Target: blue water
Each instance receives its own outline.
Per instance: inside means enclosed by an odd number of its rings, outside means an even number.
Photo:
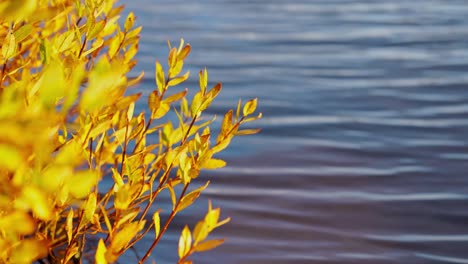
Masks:
[[[242,1],[236,0],[170,1],[128,0],[122,2],[137,15],[139,24],[143,27],[137,71],[145,70],[146,77],[137,89],[147,94],[154,88],[154,60],[165,61],[168,52],[166,39],[176,42],[182,37],[192,45],[192,53],[186,62],[193,73],[207,66],[211,83],[223,81],[223,91],[209,113],[221,115],[229,108],[235,107],[238,98],[259,97],[259,109],[265,117],[255,124],[263,129],[262,134],[237,139],[221,157],[227,159],[229,167],[202,177],[214,179],[196,207],[184,214],[172,225],[166,238],[155,250],[152,257],[159,263],[174,263],[177,258],[177,240],[184,223],[194,225],[203,215],[208,199],[221,208],[223,216],[232,216],[232,223],[217,230],[215,237],[227,237],[227,242],[216,250],[194,256],[195,263],[412,263],[468,263],[468,2],[464,0],[393,0],[336,0]],[[150,237],[136,249],[141,255],[152,241]],[[188,87],[197,90],[196,73],[192,75]]]

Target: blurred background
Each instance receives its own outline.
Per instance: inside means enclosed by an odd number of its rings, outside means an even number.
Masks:
[[[192,227],[206,212],[208,198],[222,208],[222,215],[232,217],[231,223],[214,232],[216,237],[227,237],[227,243],[213,251],[196,255],[194,263],[413,263],[468,263],[468,2],[464,0],[281,0],[205,0],[195,1],[173,0],[120,1],[138,16],[137,23],[143,26],[137,71],[146,71],[145,79],[137,89],[147,95],[154,87],[154,60],[166,61],[168,50],[166,42],[169,38],[176,46],[182,36],[193,48],[186,64],[192,75],[187,85],[190,89],[198,89],[197,71],[208,67],[210,83],[223,82],[223,90],[209,113],[219,115],[236,106],[238,98],[259,98],[259,109],[265,117],[254,125],[264,128],[260,135],[238,138],[221,157],[228,161],[227,168],[211,173],[205,173],[197,184],[213,177],[212,183],[196,205],[185,213],[172,225],[166,238],[154,251],[153,258],[159,263],[174,263],[177,259],[177,243],[183,224],[188,223]],[[143,254],[151,242],[150,238],[136,250]]]

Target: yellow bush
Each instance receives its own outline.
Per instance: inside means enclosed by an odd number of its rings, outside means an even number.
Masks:
[[[209,183],[197,188],[189,188],[191,181],[197,177],[202,169],[216,169],[224,166],[225,162],[213,156],[227,147],[234,136],[258,133],[255,129],[239,130],[240,125],[258,119],[261,115],[253,116],[257,102],[255,98],[242,105],[240,99],[237,109],[228,111],[224,116],[217,136],[211,135],[212,120],[201,115],[222,89],[219,83],[209,89],[207,70],[199,71],[199,88],[191,100],[187,100],[187,91],[175,88],[189,78],[189,72],[183,73],[184,60],[192,48],[182,40],[178,48],[169,46],[168,65],[166,71],[157,61],[155,89],[149,94],[146,113],[135,113],[135,106],[142,93],[130,94],[127,88],[137,83],[143,77],[129,78],[128,73],[135,65],[141,27],[134,27],[135,16],[130,12],[122,26],[118,23],[123,7],[116,7],[113,0],[0,0],[0,38],[1,42],[0,71],[0,263],[69,263],[89,258],[90,262],[111,263],[145,236],[155,236],[152,245],[138,245],[149,248],[139,263],[145,262],[161,238],[176,214],[192,204]],[[212,208],[210,203],[206,217],[196,224],[192,231],[186,225],[180,237],[178,252],[181,263],[192,263],[188,258],[192,253],[211,249],[221,244],[222,240],[206,239],[211,231],[230,220],[219,220],[220,208]],[[148,215],[158,196],[165,189],[171,194],[172,210],[167,213],[155,208],[152,217]],[[171,110],[177,117],[177,123],[160,121]],[[98,183],[104,179],[113,185],[105,191]],[[168,215],[166,222],[160,222],[159,213]],[[152,137],[156,143],[149,144],[148,137]]]

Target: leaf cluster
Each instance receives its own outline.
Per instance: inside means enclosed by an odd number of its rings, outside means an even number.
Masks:
[[[213,156],[229,145],[234,136],[258,133],[255,129],[239,129],[243,124],[260,118],[261,114],[254,116],[258,100],[252,99],[244,104],[239,100],[237,109],[228,111],[223,117],[218,135],[211,135],[215,120],[204,118],[203,113],[223,89],[220,83],[209,87],[207,69],[199,71],[199,87],[192,98],[188,98],[188,91],[178,89],[189,77],[190,73],[183,71],[184,62],[192,48],[181,39],[179,47],[170,47],[166,70],[159,62],[155,62],[155,86],[146,103],[146,113],[136,111],[135,104],[144,105],[141,93],[132,93],[128,88],[136,84],[144,76],[129,77],[129,72],[135,65],[141,27],[135,27],[135,14],[129,13],[119,25],[124,6],[115,6],[114,0],[14,0],[0,2],[0,225],[0,263],[76,263],[86,260],[97,263],[112,263],[154,230],[154,238],[145,255],[139,258],[140,263],[145,262],[159,242],[176,215],[196,201],[209,182],[197,188],[190,188],[192,181],[199,176],[201,170],[222,168],[226,162]],[[221,244],[223,240],[209,240],[208,235],[214,229],[228,222],[229,218],[220,221],[220,208],[213,209],[210,202],[207,214],[194,228],[192,233],[186,226],[182,231],[178,251],[181,263],[191,263],[189,257],[192,253],[209,250]],[[172,207],[166,213],[156,200],[162,191],[170,192]],[[177,122],[164,119],[170,111],[176,114]],[[161,221],[160,214],[165,214],[165,222]]]

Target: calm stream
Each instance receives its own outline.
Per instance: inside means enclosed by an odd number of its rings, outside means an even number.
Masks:
[[[174,263],[177,258],[177,241],[184,223],[192,227],[206,212],[208,198],[221,207],[223,217],[231,216],[231,223],[217,230],[213,237],[227,237],[227,243],[213,251],[194,255],[195,263],[344,263],[375,264],[468,263],[468,0],[270,0],[206,0],[194,1],[172,0],[125,0],[128,10],[134,11],[143,27],[137,70],[146,72],[145,79],[137,89],[147,95],[154,87],[154,60],[166,61],[168,50],[165,40],[170,39],[175,43],[182,37],[193,46],[187,62],[192,73],[188,88],[197,89],[197,71],[208,67],[210,83],[223,82],[223,90],[209,113],[219,115],[236,106],[237,99],[259,97],[259,109],[265,117],[255,124],[263,129],[260,135],[238,138],[221,157],[227,160],[229,166],[221,170],[204,174],[193,186],[202,185],[206,179],[213,178],[212,183],[195,206],[180,216],[151,257],[159,263]],[[151,242],[149,236],[138,250],[142,255]]]

